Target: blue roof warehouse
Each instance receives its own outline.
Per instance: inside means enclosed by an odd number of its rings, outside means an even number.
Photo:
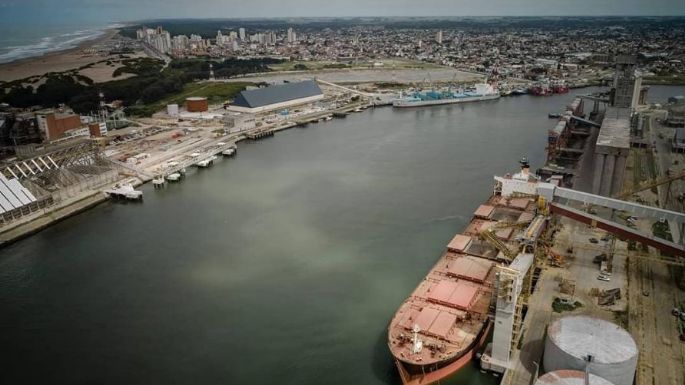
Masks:
[[[256,113],[289,107],[291,106],[313,102],[324,98],[324,94],[315,81],[310,80],[294,83],[288,83],[261,88],[242,91],[228,108],[230,110],[240,112]]]

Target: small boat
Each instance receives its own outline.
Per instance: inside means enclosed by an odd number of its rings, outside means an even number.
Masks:
[[[175,182],[180,180],[181,176],[181,174],[179,173],[172,173],[167,176],[166,179],[167,180],[171,182]]]
[[[166,182],[163,176],[158,176],[154,178],[153,178],[152,182],[154,187],[157,188],[163,187],[164,186]]]
[[[236,150],[233,148],[229,148],[223,151],[222,150],[222,155],[227,156],[233,156],[235,154]]]
[[[142,200],[143,196],[143,192],[135,189],[131,184],[120,185],[116,184],[112,189],[108,189],[104,191],[106,196],[114,198],[124,198],[130,200]]]
[[[213,156],[209,158],[196,163],[197,166],[202,168],[206,168],[213,164],[214,160],[218,159],[217,158],[217,156]]]
[[[512,91],[512,95],[524,95],[528,93],[527,89],[519,88]]]
[[[549,113],[548,116],[548,118],[553,119],[558,119],[562,116],[560,114],[554,113]]]
[[[324,119],[327,121],[329,121],[333,119],[333,117],[331,116],[329,116]]]

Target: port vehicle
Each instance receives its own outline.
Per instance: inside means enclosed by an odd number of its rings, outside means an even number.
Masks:
[[[437,91],[433,90],[412,92],[406,95],[400,94],[399,98],[393,100],[393,107],[402,108],[449,104],[457,103],[481,101],[497,99],[501,96],[497,90],[489,84],[476,84],[475,89],[471,91],[455,92],[449,89],[444,91]]]

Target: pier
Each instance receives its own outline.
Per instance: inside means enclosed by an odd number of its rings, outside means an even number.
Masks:
[[[143,191],[135,190],[132,184],[126,184],[122,185],[116,184],[113,188],[103,190],[104,194],[108,197],[116,199],[133,200],[143,200]]]

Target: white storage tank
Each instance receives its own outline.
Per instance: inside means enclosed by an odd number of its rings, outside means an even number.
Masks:
[[[534,385],[614,385],[609,381],[600,377],[590,373],[588,377],[588,384],[585,383],[585,372],[576,370],[560,370],[547,373],[537,379]]]
[[[548,327],[543,360],[544,370],[548,372],[568,369],[584,371],[589,364],[589,372],[605,379],[616,385],[632,385],[636,369],[638,354],[637,346],[631,335],[624,329],[613,323],[593,317],[583,316],[567,316],[557,320]],[[593,361],[588,364],[587,359],[591,356]]]
[[[178,104],[171,104],[167,105],[167,114],[170,116],[175,117],[179,115],[179,108]]]

